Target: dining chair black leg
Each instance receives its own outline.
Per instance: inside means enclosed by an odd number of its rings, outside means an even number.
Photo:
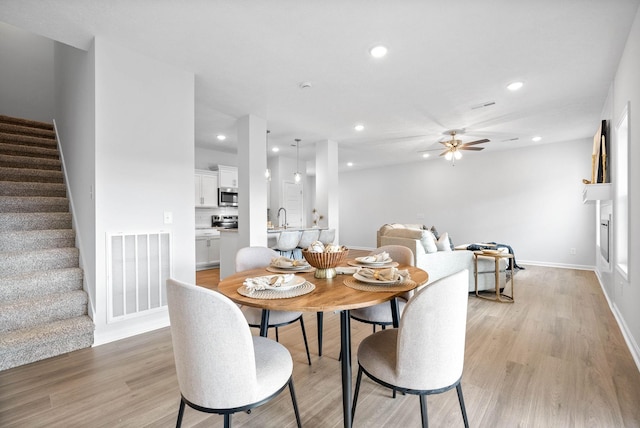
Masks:
[[[290,378],[288,383],[289,385],[290,394],[292,399],[293,406],[297,424],[297,428],[301,428],[301,421],[296,397],[292,378]]]
[[[466,410],[466,406],[465,405],[463,396],[461,383],[459,382],[456,388],[460,405],[462,413],[465,428],[468,428],[469,426]]]
[[[426,395],[422,394],[420,396],[419,394],[421,411],[422,421],[422,427],[424,428],[428,428],[428,421],[427,408]]]
[[[305,347],[308,361],[308,364],[311,365],[310,354],[309,349],[306,332],[304,324],[303,318],[301,315],[299,319],[300,323]]]
[[[275,327],[276,335],[276,341],[279,342],[279,331],[278,327]]]
[[[231,414],[227,413],[228,414],[224,414],[224,428],[230,428],[231,426]]]
[[[351,420],[352,424],[353,424],[355,413],[356,406],[359,393],[360,384],[361,384],[362,375],[363,371],[361,367],[359,366],[355,389],[353,398]]]
[[[185,409],[185,402],[183,398],[182,397],[180,403],[179,407],[179,411],[176,423],[176,428],[180,428],[181,426],[182,421]]]
[[[317,324],[318,346],[318,352],[319,356],[322,356],[322,350],[323,328],[323,312],[317,312]]]

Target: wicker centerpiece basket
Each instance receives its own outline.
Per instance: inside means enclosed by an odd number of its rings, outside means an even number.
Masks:
[[[306,249],[302,249],[302,255],[308,262],[312,266],[316,268],[314,276],[317,278],[332,278],[336,276],[336,272],[335,267],[345,260],[349,251],[346,247],[341,247],[341,251],[331,252],[313,252]]]

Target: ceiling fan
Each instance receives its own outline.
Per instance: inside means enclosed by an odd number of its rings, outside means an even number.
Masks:
[[[439,155],[445,157],[445,159],[454,161],[462,157],[462,153],[460,151],[464,150],[473,151],[480,151],[484,149],[484,147],[475,147],[476,145],[490,142],[490,139],[483,139],[466,143],[464,143],[460,140],[455,138],[457,134],[463,133],[465,130],[454,130],[456,129],[445,132],[451,136],[450,140],[440,141],[440,144],[444,145],[446,149]]]

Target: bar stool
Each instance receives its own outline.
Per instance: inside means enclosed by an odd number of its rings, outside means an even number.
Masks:
[[[298,244],[296,250],[296,256],[299,255],[301,260],[303,258],[301,250],[307,248],[315,241],[319,240],[320,233],[320,229],[310,229],[306,230],[303,230]]]
[[[335,238],[335,229],[324,229],[320,231],[319,239],[317,239],[325,245],[325,246],[334,242]]]
[[[292,259],[294,256],[294,251],[298,245],[300,238],[300,232],[296,231],[282,231],[279,236],[276,245],[272,248],[280,253],[280,255],[286,256],[288,253]]]

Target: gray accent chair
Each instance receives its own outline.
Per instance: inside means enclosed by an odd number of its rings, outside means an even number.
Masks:
[[[288,386],[291,394],[297,426],[301,428],[301,423],[292,378],[293,361],[289,352],[285,347],[270,339],[252,336],[239,307],[225,296],[215,291],[174,280],[167,279],[167,298],[171,327],[171,332],[176,369],[181,398],[176,426],[181,426],[186,404],[199,411],[224,415],[224,427],[230,427],[232,413],[247,411],[263,404],[275,397]]]
[[[267,247],[256,246],[240,248],[236,254],[235,264],[236,272],[240,272],[258,268],[264,268],[270,265],[272,259],[279,256],[277,252]],[[308,343],[303,319],[302,312],[284,311],[275,311],[271,310],[269,314],[269,321],[268,328],[275,328],[276,334],[276,340],[279,341],[278,328],[299,321],[303,336],[308,362],[311,365]],[[261,323],[262,309],[246,306],[239,307],[250,327],[256,328],[260,328]]]
[[[357,354],[359,367],[352,409],[352,419],[354,416],[363,372],[380,385],[408,394],[419,395],[423,428],[428,426],[426,395],[441,393],[456,387],[465,427],[469,426],[462,391],[461,382],[464,360],[468,294],[468,283],[469,271],[466,269],[426,286],[412,297],[405,307],[398,329],[389,329],[380,331],[365,338],[359,346]]]
[[[380,325],[383,330],[388,326],[393,324],[391,308],[389,302],[383,303],[368,307],[350,310],[351,318],[364,323],[368,323],[373,325],[374,334],[376,330],[376,325]],[[414,256],[412,251],[407,247],[399,245],[386,245],[369,252],[371,256],[386,251],[393,260],[403,265],[415,266]],[[414,292],[409,292],[398,298],[398,314],[401,315],[407,301]]]

